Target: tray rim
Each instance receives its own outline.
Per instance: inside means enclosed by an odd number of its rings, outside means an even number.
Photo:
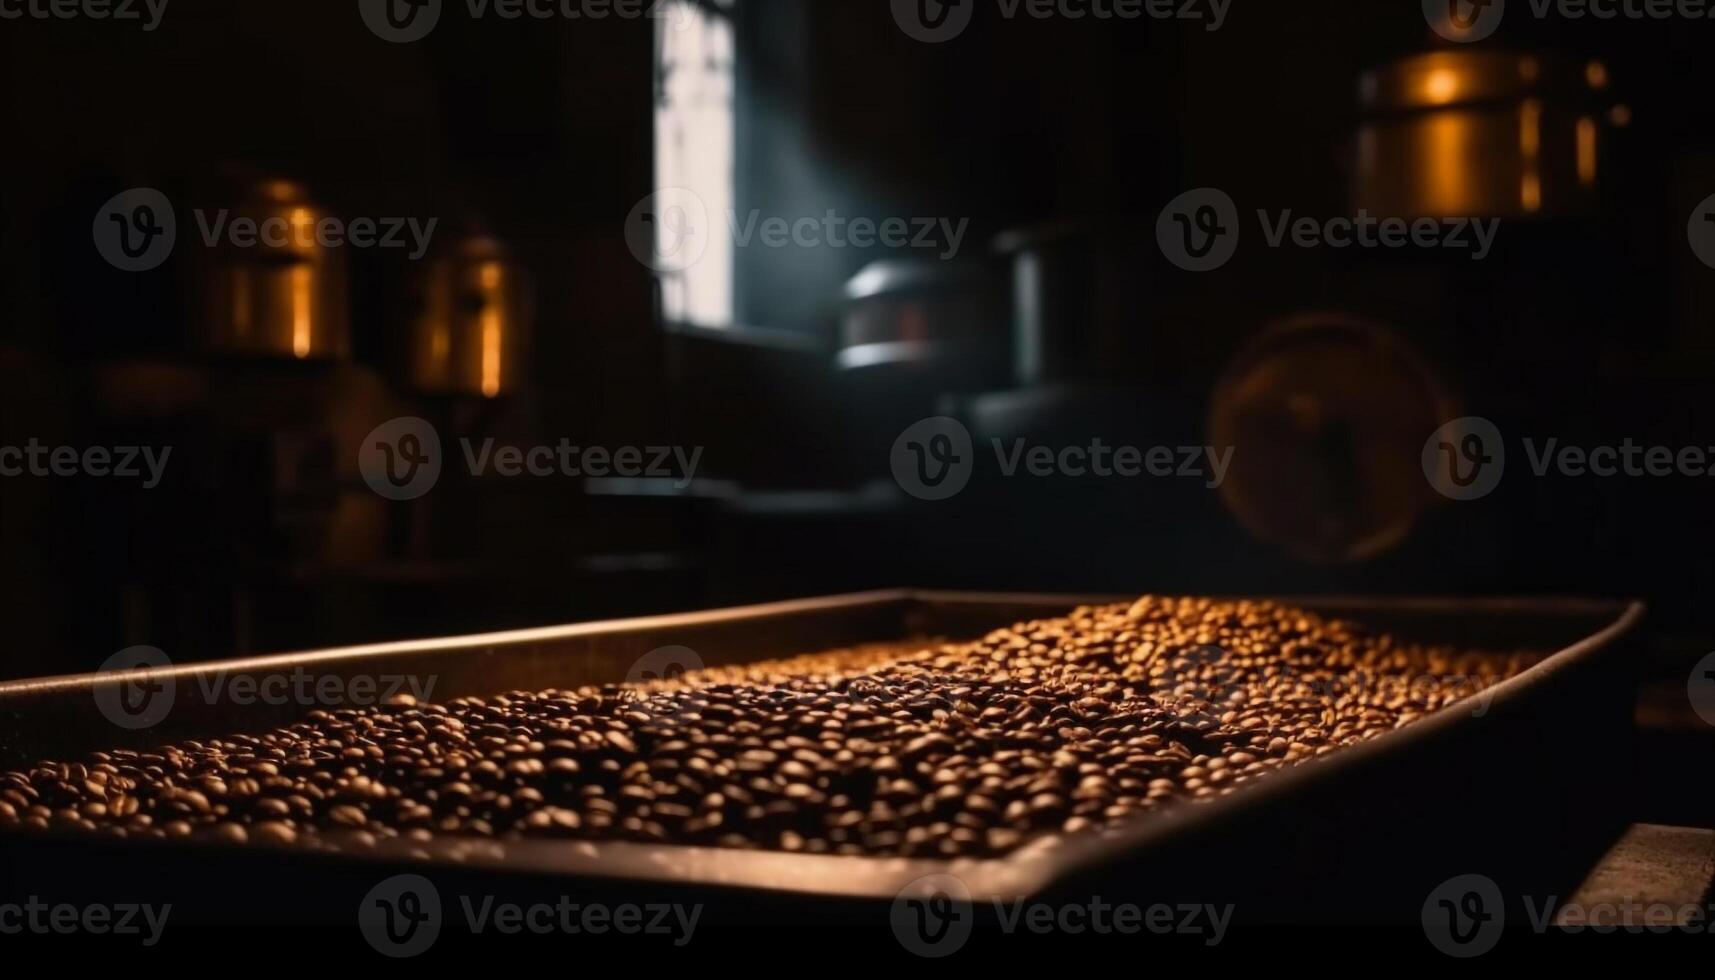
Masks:
[[[554,626],[354,645],[227,658],[177,662],[166,668],[140,668],[126,675],[170,679],[187,678],[207,669],[235,672],[363,661],[397,655],[457,652],[479,648],[495,649],[567,639],[729,623],[787,615],[895,603],[937,601],[974,604],[1097,605],[1136,601],[1140,596],[897,588],[768,602],[677,613],[580,622]],[[1385,608],[1421,612],[1479,609],[1488,613],[1574,611],[1597,615],[1620,610],[1622,618],[1644,616],[1645,604],[1641,600],[1574,596],[1509,597],[1267,596],[1215,594],[1206,597],[1222,601],[1242,599],[1321,607]],[[111,675],[100,671],[0,681],[0,699],[23,694],[37,695],[76,691],[111,679]]]

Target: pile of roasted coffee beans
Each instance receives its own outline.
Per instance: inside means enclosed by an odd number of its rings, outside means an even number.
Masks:
[[[702,672],[651,683],[313,712],[305,722],[272,732],[184,743],[147,752],[120,750],[0,775],[0,828],[76,828],[133,836],[204,836],[236,842],[427,840],[438,835],[629,840],[846,855],[995,856],[1046,834],[1097,831],[1169,805],[1217,797],[1258,778],[1403,726],[1523,670],[1536,658],[1418,646],[1274,603],[1145,597],[1134,604],[1081,608],[1066,617],[1018,624],[975,640],[918,650],[850,650]]]

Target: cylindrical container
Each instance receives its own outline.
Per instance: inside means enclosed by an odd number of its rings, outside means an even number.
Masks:
[[[988,268],[978,263],[888,259],[870,263],[845,285],[837,365],[846,370],[886,368],[893,366],[935,366],[951,379],[977,383],[992,376],[991,366],[1004,356],[1005,342],[1000,320],[1003,315],[997,284]]]
[[[1602,61],[1570,62],[1540,55],[1469,49],[1438,51],[1409,56],[1363,75],[1359,97],[1365,116],[1357,134],[1353,206],[1381,217],[1522,216],[1578,214],[1592,209],[1608,155],[1604,146],[1612,129],[1626,124],[1630,111],[1613,100],[1607,66]]]
[[[1246,347],[1224,373],[1214,393],[1208,429],[1210,445],[1232,449],[1232,464],[1219,493],[1233,515],[1253,535],[1307,561],[1330,564],[1364,561],[1384,554],[1402,542],[1430,503],[1432,493],[1420,465],[1423,440],[1459,412],[1443,381],[1394,328],[1342,314],[1317,313],[1294,316],[1268,328]]]
[[[1022,387],[1114,379],[1132,380],[1147,372],[1153,335],[1141,314],[1150,291],[1149,272],[1155,247],[1153,238],[1137,236],[1133,216],[1120,216],[1103,223],[1070,221],[1009,231],[998,238],[994,247],[1012,263],[1013,381]]]
[[[341,249],[332,247],[322,224],[330,215],[309,200],[302,186],[286,180],[266,180],[244,187],[241,201],[206,211],[211,229],[218,221],[220,232],[198,265],[198,287],[201,305],[199,328],[201,346],[210,352],[303,360],[345,358],[350,352],[347,263]]]
[[[515,391],[522,384],[534,303],[528,273],[510,257],[501,243],[485,235],[460,238],[425,264],[417,288],[420,307],[410,329],[407,359],[411,387],[423,393],[450,395],[472,395],[491,398]]]

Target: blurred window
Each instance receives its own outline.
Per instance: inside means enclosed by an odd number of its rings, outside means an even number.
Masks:
[[[660,215],[656,227],[658,253],[667,257],[685,246],[684,235],[703,233],[702,256],[685,268],[661,272],[663,312],[668,321],[727,328],[735,321],[733,238],[725,227],[735,209],[735,35],[733,12],[737,0],[668,0],[655,24],[657,69],[656,148],[656,189],[686,189],[697,197],[711,229],[687,228],[684,211]]]

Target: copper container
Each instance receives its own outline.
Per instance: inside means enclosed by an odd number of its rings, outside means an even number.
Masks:
[[[1442,381],[1394,328],[1336,314],[1304,314],[1276,324],[1252,341],[1227,369],[1216,389],[1209,424],[1211,445],[1235,447],[1233,469],[1219,490],[1223,501],[1248,532],[1304,560],[1324,564],[1356,563],[1386,554],[1404,540],[1433,500],[1419,463],[1423,440],[1458,412]]]
[[[204,220],[212,227],[224,217],[223,232],[199,265],[200,331],[202,346],[212,352],[305,360],[347,357],[350,349],[347,264],[342,249],[328,247],[317,227],[330,214],[309,200],[302,186],[286,180],[265,180],[250,186],[238,204],[205,212]],[[237,230],[251,222],[264,232],[242,245],[235,241]]]
[[[515,391],[522,380],[526,342],[533,317],[533,294],[527,273],[511,259],[496,239],[478,236],[459,239],[424,265],[417,287],[420,307],[410,329],[408,361],[411,386],[421,392],[495,397]]]
[[[1464,48],[1413,55],[1363,75],[1359,91],[1365,116],[1357,135],[1354,206],[1381,217],[1480,217],[1578,213],[1588,209],[1604,176],[1612,130],[1629,121],[1629,110],[1612,99],[1608,69],[1602,61],[1566,62],[1530,54]]]

